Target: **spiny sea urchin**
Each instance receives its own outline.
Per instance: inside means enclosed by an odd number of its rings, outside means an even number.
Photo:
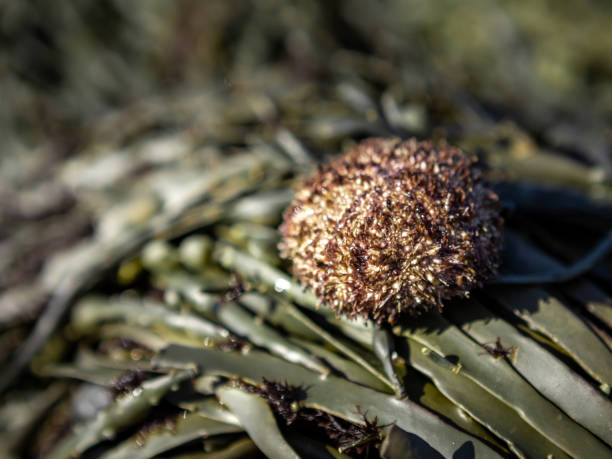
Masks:
[[[470,289],[495,275],[499,260],[500,232],[499,198],[487,186],[478,169],[474,167],[475,159],[467,156],[459,149],[443,144],[410,140],[372,138],[363,141],[316,172],[297,192],[293,204],[284,212],[284,221],[279,230],[283,237],[279,247],[282,256],[293,261],[293,274],[304,284],[310,286],[318,297],[337,311],[353,318],[360,316],[392,323],[403,313],[415,315],[428,310],[442,307],[442,300],[458,295],[467,295]]]

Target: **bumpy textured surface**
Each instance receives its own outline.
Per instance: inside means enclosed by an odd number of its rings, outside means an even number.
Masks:
[[[499,201],[497,195],[488,188],[474,164],[475,160],[456,148],[443,144],[436,146],[430,142],[405,141],[373,138],[361,142],[345,154],[318,170],[299,190],[292,205],[286,210],[280,230],[283,237],[280,247],[282,256],[293,261],[293,274],[305,285],[311,287],[319,298],[337,311],[350,317],[367,317],[377,321],[394,323],[404,313],[415,315],[428,310],[442,307],[442,300],[458,295],[468,295],[469,290],[495,275],[499,261],[500,231]]]

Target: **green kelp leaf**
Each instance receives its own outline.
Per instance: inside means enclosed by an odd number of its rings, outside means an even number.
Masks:
[[[393,383],[361,353],[353,348],[353,346],[340,337],[334,335],[316,323],[294,305],[286,302],[283,306],[291,315],[300,321],[303,325],[319,335],[321,339],[335,348],[341,353],[352,360],[393,389]]]
[[[215,308],[221,298],[220,293],[214,294],[205,290],[220,291],[228,290],[232,278],[228,275],[224,275],[219,285],[211,286],[205,275],[200,274],[196,275],[179,269],[175,269],[170,273],[166,273],[155,277],[155,283],[157,287],[173,293],[166,295],[165,301],[169,307],[176,308],[179,306],[188,306],[199,315],[209,320],[214,320],[215,316]]]
[[[110,407],[82,425],[75,426],[71,434],[63,439],[50,454],[50,459],[70,457],[82,454],[86,449],[103,440],[114,437],[117,431],[142,419],[154,406],[164,394],[177,384],[193,376],[192,371],[183,371],[144,381],[140,387],[135,389],[130,393],[116,399]]]
[[[259,450],[251,439],[247,437],[231,442],[227,447],[210,452],[206,452],[183,454],[172,456],[172,459],[250,459],[248,458],[254,459],[259,457]]]
[[[599,338],[580,316],[576,314],[559,298],[539,287],[517,286],[493,286],[485,291],[507,309],[525,321],[533,329],[549,337],[572,356],[595,380],[610,386],[612,378],[612,352]],[[504,264],[510,271],[519,273],[519,277],[529,276],[533,273],[552,273],[563,270],[564,266],[555,259],[532,244],[526,239],[508,230],[505,234]],[[601,298],[597,291],[590,288],[585,293],[585,281],[573,280],[572,284],[582,286],[583,293],[595,297],[596,301]],[[597,307],[592,305],[591,309],[600,314],[609,314],[609,309],[600,303]],[[567,292],[572,296],[571,289]],[[585,301],[576,297],[580,302]]]
[[[606,457],[609,453],[609,449],[589,432],[573,421],[553,404],[541,396],[538,392],[516,373],[506,360],[489,358],[481,354],[483,349],[454,326],[441,317],[432,315],[424,319],[417,328],[402,330],[398,332],[417,341],[443,357],[459,359],[455,369],[466,376],[515,409],[521,417],[539,432],[572,456]]]
[[[502,150],[493,150],[488,152],[487,160],[493,168],[503,171],[506,176],[519,177],[525,181],[565,186],[569,184],[574,184],[587,189],[597,182],[598,173],[596,168],[586,166],[582,163],[570,158],[539,149],[537,145],[528,140],[532,147],[527,155],[516,152],[512,154]],[[517,136],[523,141],[528,137],[522,132],[515,130]],[[523,142],[515,142],[519,144]]]
[[[137,370],[152,371],[152,366],[150,361],[144,360],[135,361],[114,359],[100,355],[84,347],[80,347],[75,354],[74,360],[70,363],[53,363],[42,367],[37,371],[41,376],[60,378],[70,378],[105,386],[109,385],[114,379],[129,370]]]
[[[319,305],[319,301],[312,291],[301,286],[285,273],[256,258],[251,256],[228,244],[217,242],[212,256],[226,269],[236,272],[246,279],[256,284],[264,291],[274,292],[275,296],[282,297],[319,314],[329,320],[334,320],[338,316],[332,309],[323,305]],[[287,308],[288,312],[295,313],[291,308]]]
[[[310,309],[317,310],[317,299],[311,291],[305,290],[295,283],[292,278],[285,273],[251,256],[228,244],[217,242],[213,251],[213,258],[218,261],[220,265],[229,270],[237,272],[243,277],[267,288],[271,291],[274,291],[299,304]],[[331,314],[335,315],[332,310],[327,309]],[[326,308],[321,308],[321,312],[324,313]]]
[[[582,378],[535,341],[524,335],[505,321],[496,316],[474,300],[460,302],[456,307],[447,309],[446,314],[459,324],[464,331],[481,344],[493,344],[498,338],[505,347],[515,346],[511,358],[512,366],[543,395],[553,402],[569,416],[612,446],[612,403],[603,394]],[[486,355],[484,359],[492,359],[492,356]]]
[[[184,238],[180,243],[177,249],[179,259],[182,265],[192,270],[200,272],[204,272],[207,270],[209,263],[213,245],[213,240],[209,236],[201,234],[193,234]]]
[[[16,391],[12,393],[10,398],[5,399],[0,409],[0,457],[18,457],[22,455],[16,454],[18,447],[25,441],[30,441],[33,429],[44,421],[48,414],[51,407],[57,403],[61,396],[65,394],[67,386],[64,382],[55,382],[42,391]]]
[[[487,289],[486,293],[506,309],[525,321],[529,327],[547,336],[571,355],[593,378],[602,383],[612,385],[612,352],[582,320],[557,298],[542,288],[534,287],[508,287],[496,286]]]
[[[104,323],[114,321],[122,321],[141,328],[164,328],[176,331],[201,340],[208,338],[219,339],[224,339],[229,336],[229,332],[218,325],[194,314],[173,312],[161,304],[151,300],[113,299],[106,299],[99,297],[87,297],[80,301],[74,309],[72,323],[73,329],[78,333],[90,333]]]
[[[321,338],[315,333],[303,326],[301,322],[293,316],[284,308],[279,306],[279,300],[275,298],[254,292],[247,292],[238,299],[238,302],[250,310],[255,314],[264,318],[270,323],[287,331],[290,335],[302,337],[310,341],[317,341]]]
[[[239,196],[263,178],[263,174],[258,174],[254,171],[262,172],[267,171],[279,174],[288,168],[287,162],[279,161],[279,156],[268,150],[260,149],[253,149],[233,156],[231,161],[222,161],[216,167],[212,167],[205,171],[178,171],[174,174],[166,174],[163,180],[158,180],[151,184],[164,200],[165,216],[177,216],[183,213],[189,208],[198,204],[208,195],[215,194],[215,202],[223,202],[232,197]],[[219,193],[220,191],[224,196],[220,198]],[[231,187],[226,185],[231,182]],[[274,168],[279,169],[273,172]]]
[[[360,136],[366,134],[372,136],[387,136],[389,133],[387,129],[379,123],[374,123],[367,121],[362,118],[353,116],[349,117],[345,116],[336,116],[322,115],[316,120],[310,121],[307,127],[308,133],[311,137],[330,140],[336,140],[354,136]]]
[[[351,360],[345,358],[323,346],[318,345],[306,340],[301,340],[294,338],[297,343],[331,365],[334,369],[340,372],[342,376],[353,382],[364,385],[383,392],[389,392],[390,388],[385,384],[361,366]]]
[[[283,210],[291,203],[294,194],[293,190],[283,189],[276,189],[271,191],[268,190],[256,193],[243,198],[232,205],[227,211],[226,218],[242,221],[251,221],[264,224],[269,223],[276,224]]]
[[[241,426],[240,421],[237,416],[222,405],[216,398],[211,396],[206,399],[188,402],[184,402],[180,404],[180,407],[189,411],[195,413],[199,416],[203,417],[223,423],[237,426]],[[196,380],[193,385],[197,388],[198,384],[198,380]]]
[[[301,169],[305,169],[310,167],[313,165],[314,157],[294,134],[288,129],[284,127],[280,127],[276,131],[275,139],[277,144],[286,155],[288,157]]]
[[[392,382],[396,395],[399,397],[403,396],[405,391],[403,385],[398,376],[393,365],[393,357],[394,349],[393,336],[389,330],[377,327],[372,324],[372,348],[374,353],[380,361],[387,377]]]
[[[67,364],[48,365],[41,371],[38,373],[42,376],[57,378],[66,378],[75,379],[99,385],[105,386],[109,384],[123,373],[125,370],[114,369],[110,368],[85,368]]]
[[[474,417],[463,407],[443,394],[440,390],[425,373],[419,371],[409,363],[411,372],[408,377],[415,380],[416,384],[411,388],[409,383],[405,384],[406,388],[413,391],[409,396],[433,412],[448,420],[457,427],[470,434],[475,436],[504,454],[509,454],[510,450],[504,439],[494,433]],[[421,392],[417,394],[414,390],[420,380]]]
[[[203,292],[207,290],[212,291],[222,291],[228,287],[231,277],[228,273],[217,266],[211,265],[197,271],[193,273],[182,268],[178,268],[168,272],[156,272],[152,279],[152,283],[158,288],[163,289],[173,289],[174,286],[180,285],[183,291],[191,293]]]
[[[382,443],[380,450],[381,459],[402,459],[408,457],[415,459],[441,459],[444,457],[416,436],[405,431],[393,424],[389,430]]]
[[[526,451],[534,451],[534,445],[541,447],[540,451],[543,456],[553,451],[560,457],[565,457],[565,453],[521,419],[517,412],[475,382],[461,374],[461,367],[441,357],[429,348],[408,338],[398,342],[398,350],[410,366],[419,372],[418,376],[425,375],[431,378],[435,385],[432,389],[437,393],[437,397],[425,386],[419,400],[425,406],[447,417],[467,431],[495,444],[498,441],[487,432],[483,432],[481,425],[470,419],[474,418],[505,441],[516,454],[521,455]],[[373,329],[345,319],[338,319],[336,324],[341,327],[344,333],[349,335],[366,346],[370,343]],[[410,389],[413,376],[405,379],[406,387]],[[465,417],[466,412],[472,417]]]
[[[340,453],[334,448],[328,445],[325,445],[309,437],[305,437],[296,433],[290,432],[286,432],[284,435],[289,444],[302,456],[310,458],[321,458],[325,459],[334,457],[339,458],[349,457]],[[220,404],[218,400],[214,397],[210,397],[205,399],[192,402],[185,402],[180,404],[181,407],[204,417],[218,421],[234,425],[241,425],[239,420],[236,415]],[[194,383],[196,389],[199,385],[199,381],[207,377],[198,378]]]
[[[278,428],[274,415],[266,401],[258,395],[250,393],[238,388],[226,386],[217,389],[217,395],[220,399],[239,419],[241,424],[261,451],[271,458],[285,459],[294,458],[299,459],[299,456],[286,441]]]
[[[499,457],[496,453],[479,440],[450,426],[438,417],[421,407],[407,400],[399,400],[393,397],[333,376],[324,377],[301,367],[257,351],[251,351],[246,355],[230,352],[225,352],[171,345],[161,353],[157,360],[160,366],[182,368],[197,364],[204,372],[244,378],[258,384],[264,377],[270,380],[285,381],[289,384],[306,387],[308,397],[302,402],[304,406],[323,410],[356,423],[363,423],[363,419],[357,410],[357,404],[366,412],[369,418],[377,417],[381,424],[395,423],[400,427],[417,435],[446,457],[450,457],[464,445],[470,445],[477,457]]]
[[[335,90],[339,99],[358,113],[373,113],[372,117],[377,116],[377,106],[371,95],[368,93],[365,82],[361,80],[353,82],[342,82],[336,85]]]
[[[225,382],[226,378],[220,375],[208,374],[204,374],[206,375],[198,377],[192,381],[192,385],[195,390],[200,393],[204,395],[214,395],[217,387]],[[232,423],[231,421],[222,419],[217,419],[223,422]],[[181,405],[182,407],[184,403],[192,403],[190,402],[182,402]],[[181,344],[179,343],[172,343],[175,344]]]
[[[286,435],[286,439],[301,457],[311,459],[349,459],[352,457],[341,452],[335,447],[330,445],[326,445],[315,439],[309,436],[289,431]]]
[[[154,352],[157,352],[167,346],[168,342],[153,331],[124,324],[118,323],[110,323],[112,324],[103,325],[99,328],[98,335],[103,339],[128,339]]]
[[[413,373],[403,378],[409,396],[431,410],[449,419],[467,432],[495,445],[501,449],[506,447],[478,422],[474,420],[476,416],[466,416],[466,412],[472,414],[468,407],[460,403],[457,396],[450,397],[449,389],[454,386],[443,387],[444,379],[433,379],[435,385],[430,382],[427,376],[431,377],[431,372],[416,365],[414,361],[403,359],[407,354],[407,343],[400,341],[400,357]],[[333,321],[335,325],[341,329],[343,333],[366,347],[370,347],[372,343],[373,327],[344,318],[340,318]],[[516,419],[520,419],[512,409],[495,398],[475,383],[463,380],[468,386],[467,394],[471,394],[473,390],[486,392],[487,396],[513,415]],[[484,406],[482,413],[484,417],[493,415],[494,411]],[[453,365],[445,361],[453,369]],[[486,425],[486,421],[481,423]],[[422,347],[427,350],[430,348]]]
[[[413,367],[431,378],[438,389],[447,397],[506,442],[511,450],[516,454],[523,457],[528,454],[533,454],[538,457],[544,457],[552,453],[556,457],[568,457],[565,452],[538,432],[521,418],[515,410],[475,382],[463,375],[456,365],[443,358],[428,348],[408,338],[405,342],[399,345],[401,351],[410,362]]]
[[[587,310],[609,327],[612,328],[612,297],[598,287],[593,283],[581,278],[564,285],[563,284],[562,291],[574,300],[584,305]]]
[[[222,323],[237,335],[245,337],[254,344],[268,350],[272,353],[290,362],[299,364],[323,374],[328,374],[331,370],[317,358],[289,341],[276,330],[268,326],[256,317],[247,312],[240,306],[236,303],[230,302],[221,304],[217,309],[217,314],[221,323]]]
[[[216,421],[202,417],[195,413],[187,413],[177,417],[170,426],[161,426],[143,434],[139,433],[116,446],[101,457],[105,459],[146,459],[156,457],[163,452],[196,439],[215,435],[239,432],[243,431],[242,427]]]
[[[268,350],[272,353],[291,362],[300,364],[321,373],[328,373],[329,369],[318,359],[291,342],[279,332],[266,324],[257,317],[248,312],[237,303],[230,301],[223,302],[218,299],[214,299],[209,295],[204,294],[196,286],[197,280],[185,277],[179,282],[178,278],[167,279],[170,287],[183,294],[186,300],[193,304],[195,309],[207,313],[214,313],[218,321],[238,336],[244,337],[254,344]]]

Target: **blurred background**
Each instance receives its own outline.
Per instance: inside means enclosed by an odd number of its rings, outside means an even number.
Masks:
[[[263,97],[278,90],[274,79],[295,87],[308,83],[324,88],[341,80],[366,82],[377,95],[389,90],[400,102],[414,104],[414,111],[425,118],[419,127],[425,131],[450,123],[450,110],[456,106],[496,121],[508,119],[523,127],[540,142],[559,148],[592,163],[609,161],[612,106],[612,38],[609,33],[612,5],[605,1],[569,1],[562,4],[544,0],[511,2],[399,1],[344,1],[336,2],[296,1],[153,1],[127,5],[118,1],[77,0],[59,5],[48,1],[3,2],[0,33],[2,106],[1,119],[3,157],[23,155],[52,141],[60,156],[70,155],[87,136],[84,131],[108,112],[146,98],[190,90],[220,92],[258,85]]]
[[[121,179],[179,161],[197,162],[193,150],[224,145],[242,146],[261,139],[294,145],[297,138],[315,156],[339,151],[346,139],[389,134],[447,139],[483,156],[505,176],[516,172],[532,182],[570,183],[601,197],[608,195],[612,166],[612,36],[608,31],[612,16],[612,3],[597,0],[557,2],[538,0],[505,2],[405,1],[163,1],[132,2],[87,0],[66,2],[0,0],[0,175],[0,290],[33,277],[49,254],[90,232],[98,213],[124,199]],[[70,215],[70,219],[52,225],[58,214]],[[556,158],[550,172],[547,160]],[[42,220],[46,231],[36,230]],[[93,189],[105,192],[94,198]]]

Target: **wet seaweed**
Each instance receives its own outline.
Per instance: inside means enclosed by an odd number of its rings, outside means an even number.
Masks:
[[[382,430],[383,426],[379,425],[377,418],[369,419],[360,406],[356,406],[356,411],[362,418],[361,424],[348,421],[321,410],[301,407],[299,403],[307,398],[307,387],[295,386],[285,382],[270,381],[263,377],[261,385],[255,385],[239,382],[240,387],[250,392],[255,393],[264,398],[272,408],[278,419],[290,430],[297,432],[308,432],[324,441],[331,441],[339,451],[357,457],[364,458],[379,457],[378,449],[382,440]]]

